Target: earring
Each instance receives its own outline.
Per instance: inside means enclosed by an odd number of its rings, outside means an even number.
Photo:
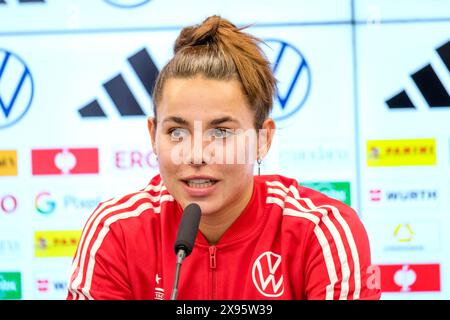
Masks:
[[[259,158],[257,159],[258,167],[258,177],[260,174],[260,168],[262,161],[263,160]]]

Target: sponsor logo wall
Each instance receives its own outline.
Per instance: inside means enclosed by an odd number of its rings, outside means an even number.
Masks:
[[[0,183],[0,299],[64,299],[66,294],[69,267],[85,221],[101,201],[144,187],[159,168],[148,137],[146,119],[153,114],[152,88],[159,71],[172,55],[173,44],[182,26],[200,22],[207,16],[218,13],[240,26],[252,24],[248,31],[267,42],[263,48],[279,82],[272,115],[278,127],[272,149],[261,165],[262,173],[287,175],[298,180],[301,185],[318,190],[354,208],[360,215],[370,237],[373,263],[381,267],[383,299],[434,298],[450,298],[450,250],[446,245],[450,238],[450,154],[450,8],[445,0],[432,1],[342,0],[216,1],[198,0],[194,4],[179,0],[162,1],[144,0],[105,0],[70,2],[0,0]]]

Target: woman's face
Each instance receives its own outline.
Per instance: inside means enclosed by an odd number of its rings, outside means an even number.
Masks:
[[[161,175],[168,190],[183,208],[193,201],[201,206],[203,216],[226,210],[231,207],[238,207],[240,202],[249,200],[253,185],[253,169],[257,148],[255,137],[254,116],[242,91],[239,80],[213,80],[197,76],[189,79],[174,78],[167,80],[164,86],[162,97],[157,109],[157,126],[153,125],[153,119],[148,119],[153,148],[158,157]]]

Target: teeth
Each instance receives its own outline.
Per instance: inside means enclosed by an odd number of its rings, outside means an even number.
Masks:
[[[207,183],[211,181],[210,179],[191,179],[193,180],[189,180],[189,182],[200,184],[203,183]]]
[[[212,186],[214,183],[212,180],[208,179],[193,179],[187,181],[189,186],[195,188],[204,188]]]

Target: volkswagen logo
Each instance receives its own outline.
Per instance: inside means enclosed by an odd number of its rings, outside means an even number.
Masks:
[[[272,112],[272,118],[276,121],[284,120],[292,116],[299,111],[306,101],[310,92],[311,84],[311,71],[308,62],[300,51],[292,45],[282,40],[270,39],[265,39],[267,46],[263,46],[263,50],[271,63],[273,72],[278,81],[277,89],[277,93]]]
[[[17,55],[9,51],[0,48],[0,129],[1,129],[11,126],[16,123],[26,114],[30,107],[33,98],[34,86],[32,77],[29,69],[23,60]]]
[[[140,6],[145,4],[151,1],[152,0],[103,0],[106,2],[114,6],[122,8],[132,8]]]
[[[253,265],[252,272],[252,279],[254,284],[257,289],[263,296],[268,297],[279,297],[284,293],[284,289],[282,269],[281,265],[282,261],[282,257],[279,255],[269,251],[261,254],[255,261]]]

